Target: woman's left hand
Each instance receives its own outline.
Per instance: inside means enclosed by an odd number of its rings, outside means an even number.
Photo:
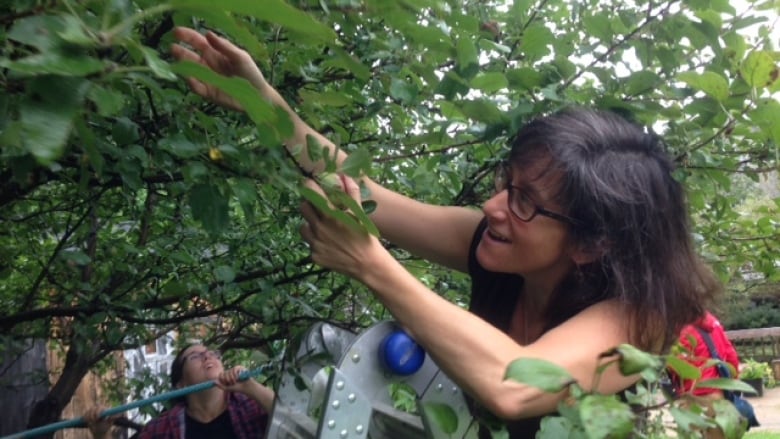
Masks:
[[[100,414],[106,409],[102,406],[96,406],[88,409],[84,414],[83,418],[92,435],[93,439],[104,439],[110,436],[111,427],[112,427],[115,416],[111,417],[101,417]]]
[[[216,381],[217,386],[228,391],[235,391],[243,393],[247,393],[249,387],[251,387],[250,378],[243,380],[239,380],[239,375],[248,369],[242,366],[235,366],[223,371],[218,377]]]
[[[386,251],[382,246],[378,239],[364,230],[357,230],[332,217],[327,213],[319,210],[309,202],[304,201],[301,206],[301,211],[305,221],[300,230],[301,236],[309,244],[313,261],[320,266],[342,273],[359,280],[366,273],[366,269],[372,266],[371,260],[377,253]],[[344,175],[338,175],[341,185],[341,189],[360,206],[360,187],[353,179]],[[308,188],[325,196],[324,192],[321,187],[311,180],[307,180],[304,184]]]

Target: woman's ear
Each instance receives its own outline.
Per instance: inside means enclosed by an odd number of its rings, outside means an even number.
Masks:
[[[609,246],[605,238],[599,238],[598,240],[589,242],[582,242],[576,245],[576,247],[572,253],[571,257],[576,266],[580,266],[588,264],[602,258],[609,251]]]

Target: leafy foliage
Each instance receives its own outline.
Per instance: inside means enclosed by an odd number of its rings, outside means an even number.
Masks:
[[[778,57],[763,10],[776,8],[775,2],[760,0],[737,12],[728,2],[700,0],[655,2],[587,1],[349,0],[246,1],[146,0],[10,0],[0,23],[0,182],[0,219],[0,334],[3,339],[48,338],[67,358],[63,375],[31,419],[32,426],[55,421],[86,371],[113,351],[142,345],[173,328],[186,335],[198,324],[211,328],[206,337],[223,347],[263,350],[272,361],[280,356],[286,341],[320,318],[356,328],[383,317],[383,311],[362,288],[313,266],[297,234],[300,173],[278,145],[291,128],[287,116],[258,98],[247,81],[216,76],[190,63],[170,63],[170,31],[175,24],[216,29],[245,47],[257,60],[267,77],[309,123],[355,156],[354,166],[398,191],[432,203],[478,206],[488,193],[488,175],[505,150],[506,139],[532,116],[575,103],[616,110],[662,133],[680,167],[678,176],[688,187],[701,250],[726,282],[748,265],[764,279],[778,281],[778,198],[746,215],[738,209],[746,193],[732,193],[732,175],[744,175],[755,181],[778,166]],[[467,304],[467,278],[397,253],[427,285],[459,303]],[[247,114],[229,113],[189,94],[179,74],[214,83],[239,98]]]
[[[564,437],[597,439],[605,438],[643,437],[656,438],[669,437],[672,430],[680,437],[695,437],[706,429],[719,429],[725,438],[741,438],[746,431],[747,423],[732,404],[725,400],[708,400],[693,396],[693,390],[700,387],[737,391],[751,391],[750,386],[738,380],[720,378],[701,380],[703,370],[693,366],[675,353],[659,356],[640,351],[627,344],[600,355],[603,361],[596,372],[598,377],[609,365],[616,365],[623,375],[639,374],[644,378],[621,398],[616,395],[601,395],[595,389],[584,389],[561,367],[545,361],[521,359],[515,360],[508,369],[506,378],[549,392],[567,391],[568,395],[558,406],[559,414],[544,418],[538,437],[542,439]],[[682,379],[697,381],[687,393],[677,395],[663,391],[662,383],[668,368]],[[562,386],[549,386],[552,381],[567,383]],[[702,368],[711,367],[710,363],[705,363]]]
[[[774,387],[776,383],[774,378],[774,374],[769,364],[748,358],[740,367],[740,377],[746,379],[760,379],[766,387]]]

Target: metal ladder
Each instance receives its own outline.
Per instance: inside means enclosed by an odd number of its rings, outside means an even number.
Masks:
[[[366,438],[377,439],[438,439],[442,438],[477,439],[478,425],[469,412],[463,393],[423,351],[424,360],[409,371],[398,372],[382,355],[381,348],[389,337],[394,337],[403,332],[392,322],[386,321],[375,325],[358,334],[323,323],[314,324],[301,339],[291,364],[286,369],[279,386],[266,437],[274,439],[342,439]],[[408,413],[394,408],[389,388],[392,383],[403,383],[417,393],[417,414]],[[408,360],[408,355],[404,352],[400,361]]]

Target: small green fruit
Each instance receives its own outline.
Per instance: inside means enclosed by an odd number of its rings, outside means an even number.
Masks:
[[[319,176],[318,180],[320,185],[326,193],[330,193],[332,191],[343,191],[342,187],[343,187],[341,178],[338,174],[332,173],[324,173]]]

